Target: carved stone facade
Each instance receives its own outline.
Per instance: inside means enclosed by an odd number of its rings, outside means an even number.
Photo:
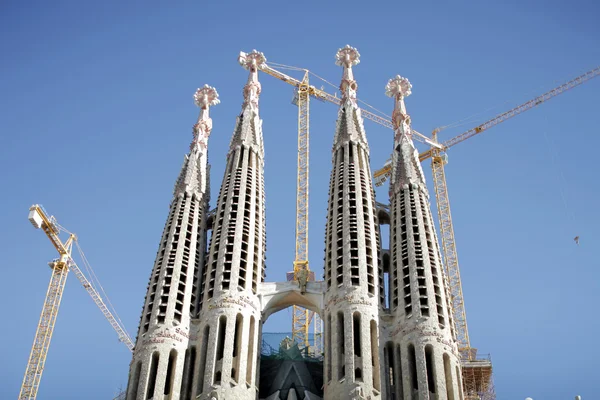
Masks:
[[[460,378],[461,373],[448,290],[423,173],[411,137],[410,120],[403,101],[410,93],[410,83],[400,76],[389,81],[385,92],[396,100],[393,118],[395,133],[389,208],[376,203],[370,167],[368,143],[357,98],[357,86],[352,67],[360,62],[358,50],[347,46],[336,53],[336,64],[343,67],[340,108],[333,142],[329,200],[326,226],[324,282],[309,282],[301,289],[296,282],[264,282],[266,241],[265,228],[264,147],[259,109],[260,84],[257,73],[267,62],[262,52],[241,53],[239,63],[249,71],[242,108],[231,139],[224,176],[214,212],[208,213],[209,169],[207,162],[207,140],[212,128],[208,107],[219,103],[215,89],[205,86],[194,97],[202,111],[193,132],[194,138],[175,187],[174,197],[149,284],[129,376],[127,400],[254,400],[259,399],[261,327],[270,314],[295,304],[319,313],[324,322],[323,388],[298,388],[307,380],[306,371],[295,361],[285,362],[268,388],[268,400],[319,399],[315,393],[323,391],[323,399],[463,400]],[[381,229],[389,224],[390,249],[380,242]],[[206,244],[209,233],[211,238],[208,250]]]
[[[206,246],[206,216],[210,194],[208,181],[207,142],[213,124],[209,116],[209,107],[219,103],[217,91],[206,85],[195,93],[195,102],[201,109],[199,118],[193,129],[193,140],[176,183],[168,217],[162,236],[153,270],[151,274],[143,309],[130,371],[127,399],[145,399],[172,395],[181,384],[185,356],[190,343],[191,321],[198,316],[200,271],[204,270],[204,254]]]

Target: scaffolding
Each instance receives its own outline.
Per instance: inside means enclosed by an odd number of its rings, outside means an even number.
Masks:
[[[461,360],[464,396],[465,400],[495,400],[496,398],[493,381],[493,370],[490,354],[481,355],[477,355],[477,350],[471,347],[471,357]]]

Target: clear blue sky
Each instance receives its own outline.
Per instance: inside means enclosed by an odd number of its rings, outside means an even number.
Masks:
[[[214,128],[209,142],[213,200],[219,191],[228,144],[242,100],[241,90],[248,74],[236,62],[238,51],[261,50],[271,61],[308,68],[337,85],[342,71],[333,64],[335,51],[347,43],[359,49],[363,61],[355,69],[361,99],[390,114],[393,102],[383,95],[387,80],[398,73],[411,79],[414,94],[406,101],[415,129],[425,133],[474,115],[479,118],[441,133],[444,140],[600,64],[600,7],[595,1],[510,1],[399,2],[177,2],[3,1],[0,7],[0,134],[0,185],[2,192],[0,241],[3,255],[2,324],[0,339],[4,346],[0,371],[0,399],[17,397],[50,274],[46,263],[56,254],[46,237],[27,222],[27,207],[41,202],[64,226],[78,234],[82,246],[131,335],[135,335],[146,287],[173,189],[198,111],[191,98],[196,88],[206,83],[218,88],[222,103],[211,110]],[[598,103],[599,77],[449,150],[447,173],[472,345],[493,356],[498,399],[563,400],[581,394],[585,400],[600,399],[597,335],[599,330],[600,272],[597,254],[600,220],[598,209]],[[69,277],[39,393],[39,399],[109,399],[126,380],[130,355],[73,275]],[[262,75],[261,109],[266,149],[268,280],[283,280],[294,256],[296,109],[291,103],[292,87]],[[331,146],[337,111],[334,105],[312,102],[311,124],[310,258],[312,267],[321,274]],[[391,151],[392,132],[366,121],[373,169],[383,163]],[[291,331],[290,311],[281,311],[268,321],[264,331]],[[378,201],[387,201],[387,187],[377,190]],[[582,238],[579,248],[572,239],[578,234]]]

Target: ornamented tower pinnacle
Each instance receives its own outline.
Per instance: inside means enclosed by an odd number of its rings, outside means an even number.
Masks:
[[[408,79],[397,76],[386,85],[386,94],[395,100],[393,122],[395,131],[392,176],[390,183],[390,214],[391,271],[389,284],[390,308],[394,322],[384,349],[390,372],[386,384],[388,398],[405,399],[423,399],[462,400],[461,373],[452,317],[452,311],[449,306],[448,287],[441,260],[439,247],[431,212],[428,193],[418,155],[411,138],[410,118],[406,111],[404,100],[412,91]]]
[[[325,297],[325,399],[383,398],[381,391],[379,336],[378,273],[377,258],[378,240],[375,222],[375,200],[369,163],[369,151],[360,110],[356,101],[357,84],[353,77],[352,66],[359,64],[359,52],[347,45],[336,53],[336,64],[343,67],[343,75],[341,84],[342,100],[339,112],[333,146],[333,168],[331,172],[326,234],[325,275],[327,286]]]
[[[212,128],[212,122],[209,116],[209,106],[219,104],[217,91],[211,87],[205,86],[194,93],[195,102],[201,109],[199,118],[193,129],[194,138],[176,183],[168,217],[162,236],[157,256],[150,279],[142,313],[135,349],[130,368],[127,399],[132,400],[169,397],[174,399],[187,389],[181,384],[188,344],[190,320],[196,317],[198,310],[198,281],[204,262],[204,251],[206,247],[205,220],[209,197],[207,154],[207,141]]]
[[[258,67],[266,61],[262,53],[254,51],[248,54],[242,53],[238,61],[250,71],[248,81],[244,88],[244,102],[233,133],[227,158],[226,167],[219,195],[210,246],[208,261],[202,278],[203,290],[200,301],[203,305],[200,314],[200,322],[197,334],[198,341],[193,348],[195,370],[191,396],[183,399],[243,399],[254,400],[258,394],[256,381],[258,346],[261,310],[258,294],[259,285],[264,280],[265,258],[265,212],[263,166],[264,150],[262,134],[262,124],[258,112],[258,102],[261,86],[258,80]]]

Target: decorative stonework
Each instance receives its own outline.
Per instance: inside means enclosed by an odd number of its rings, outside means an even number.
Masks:
[[[347,45],[343,48],[339,49],[336,55],[336,65],[341,66],[347,67],[349,68],[356,65],[360,63],[360,55],[357,49]]]
[[[197,89],[194,95],[195,104],[201,108],[200,115],[197,123],[193,127],[193,140],[190,146],[192,150],[197,143],[203,149],[207,147],[208,138],[212,129],[212,120],[209,116],[209,108],[220,103],[219,96],[215,88],[205,84],[204,87]]]
[[[412,86],[408,79],[397,75],[397,76],[389,80],[386,86],[386,95],[389,97],[408,97],[411,93]]]
[[[258,110],[258,100],[261,89],[261,85],[258,79],[258,71],[266,62],[266,58],[263,53],[254,50],[249,53],[240,52],[238,60],[241,66],[250,71],[248,80],[243,90],[244,99],[243,108],[249,105],[253,109]]]
[[[406,112],[406,111],[403,99],[411,94],[412,86],[408,80],[409,79],[397,75],[397,76],[389,80],[385,88],[386,95],[395,99],[395,105],[392,118],[393,125],[396,132],[396,136],[403,134],[411,136],[412,132],[410,126],[410,118]]]
[[[342,102],[349,101],[354,105],[356,105],[356,98],[357,84],[353,76],[352,67],[360,63],[360,55],[357,49],[347,45],[343,48],[339,49],[336,55],[336,65],[341,66],[344,68],[343,76],[340,87],[342,98]]]

